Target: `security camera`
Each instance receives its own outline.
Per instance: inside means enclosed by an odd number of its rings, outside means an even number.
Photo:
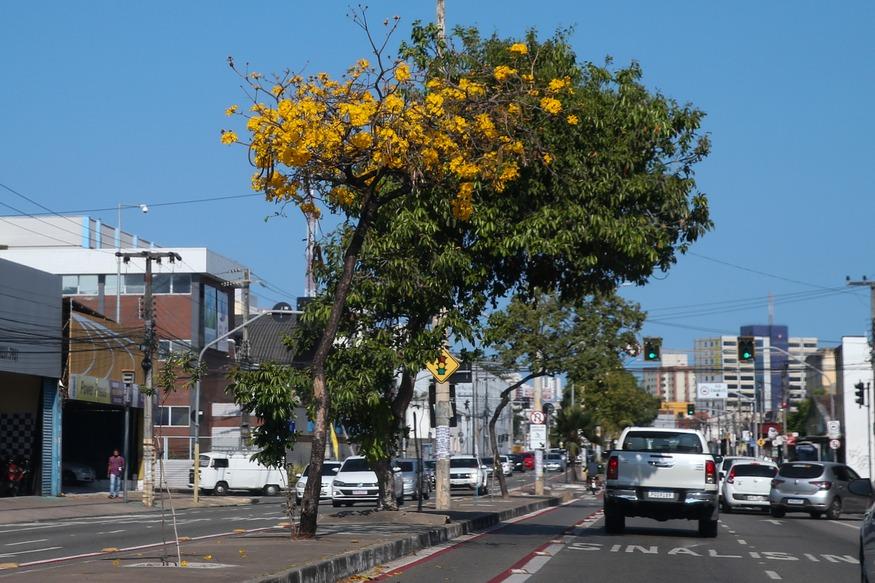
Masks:
[[[149,208],[148,205],[144,204],[141,204],[140,207],[140,211],[141,209],[142,213],[146,214],[149,212]]]

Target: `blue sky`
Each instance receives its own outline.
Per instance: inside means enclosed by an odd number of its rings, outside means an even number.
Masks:
[[[789,325],[791,335],[817,336],[829,343],[869,330],[868,290],[844,290],[844,276],[875,275],[870,265],[875,201],[871,171],[875,122],[871,97],[875,92],[875,5],[869,2],[544,2],[447,0],[447,24],[477,25],[484,32],[516,37],[532,26],[547,35],[558,27],[575,26],[572,42],[580,59],[600,62],[610,54],[618,64],[640,61],[650,87],[707,111],[705,129],[712,135],[713,154],[698,170],[699,187],[709,194],[716,227],[663,279],[623,292],[653,314],[644,333],[664,337],[665,349],[689,350],[694,338],[715,333],[735,334],[741,324],[767,322],[766,296],[771,292],[776,296],[776,322]],[[238,81],[225,64],[229,55],[263,73],[286,69],[339,73],[367,51],[365,37],[347,16],[349,3],[329,2],[55,2],[7,4],[0,27],[0,62],[4,76],[0,97],[0,181],[55,211],[114,208],[119,202],[152,204],[148,216],[126,210],[124,228],[167,246],[207,246],[248,265],[272,287],[254,289],[265,305],[303,292],[305,222],[296,215],[264,222],[276,209],[257,197],[162,207],[155,203],[249,194],[250,169],[242,149],[223,146],[218,141],[225,106],[243,101]],[[368,18],[377,23],[396,14],[402,18],[400,41],[414,19],[432,20],[434,1],[369,2]],[[41,210],[7,191],[0,191],[0,201],[30,213]],[[115,210],[89,213],[115,225]],[[694,304],[714,303],[696,313]],[[15,214],[1,205],[0,214]]]

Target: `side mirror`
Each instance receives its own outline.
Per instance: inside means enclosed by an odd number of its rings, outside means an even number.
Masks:
[[[339,467],[335,467],[330,471],[335,474],[339,473],[340,468]]]
[[[848,490],[855,495],[867,497],[873,497],[873,486],[869,479],[857,479],[850,482],[848,486]]]
[[[401,472],[401,468],[398,466],[394,466],[392,469],[392,471],[398,473],[396,472]]]
[[[724,479],[725,475],[725,473],[721,471],[720,473],[719,471],[719,477],[721,480]]]

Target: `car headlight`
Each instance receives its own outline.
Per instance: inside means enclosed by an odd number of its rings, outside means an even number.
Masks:
[[[333,483],[334,486],[347,486],[350,485],[344,482],[335,479]]]

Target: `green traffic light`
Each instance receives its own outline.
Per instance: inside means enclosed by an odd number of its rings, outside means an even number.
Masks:
[[[648,353],[648,358],[652,360],[655,359],[656,359],[656,354],[655,352],[652,352]]]
[[[743,354],[743,358],[746,359],[750,359],[752,355],[748,352],[744,352]]]

